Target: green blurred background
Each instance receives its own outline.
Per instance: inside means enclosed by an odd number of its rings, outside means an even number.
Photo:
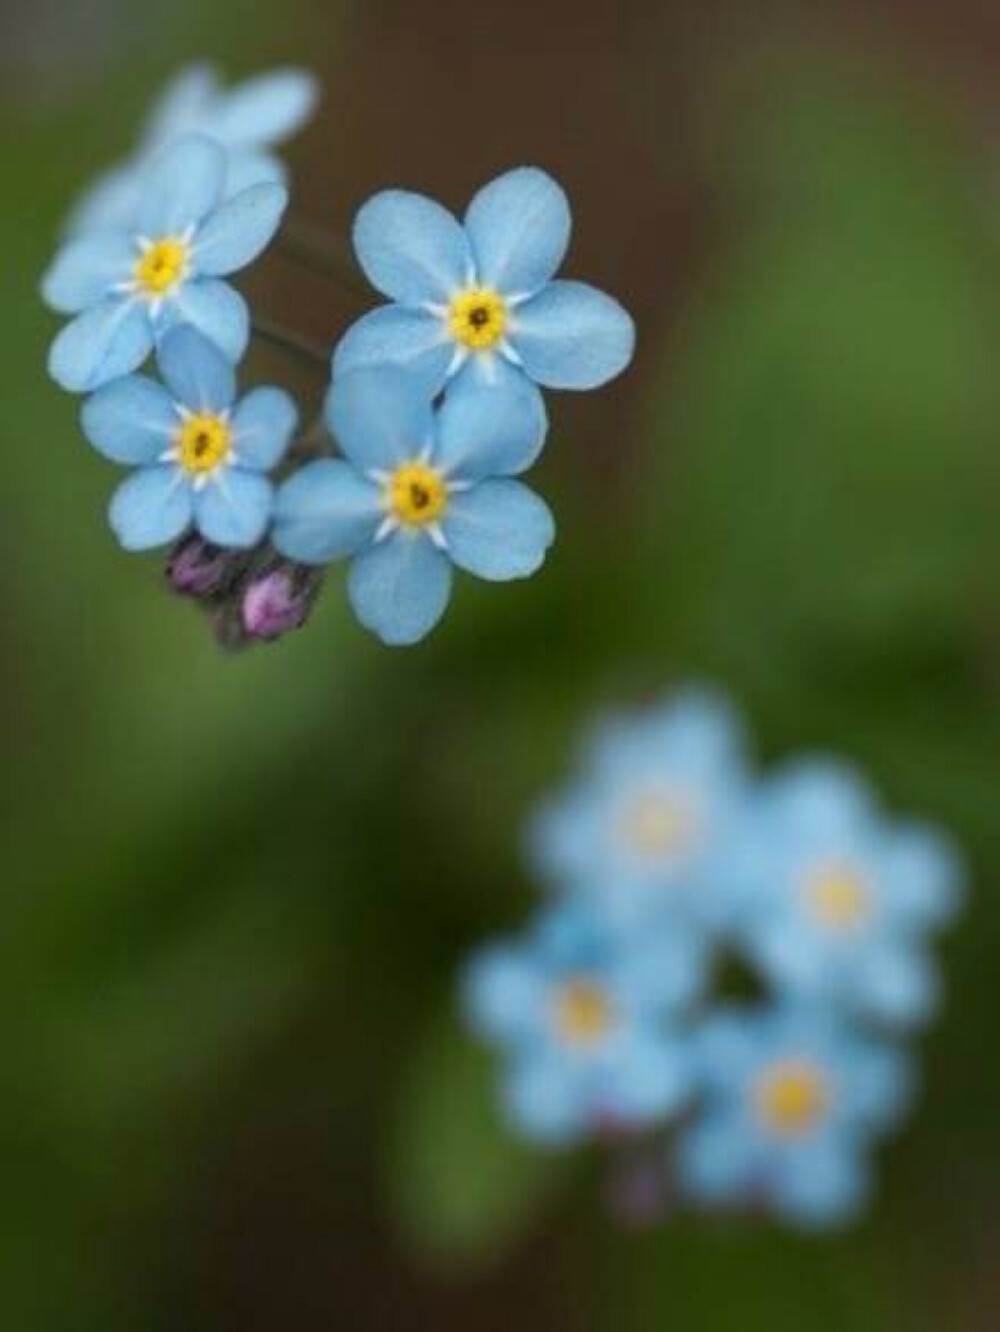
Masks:
[[[995,1329],[1000,1321],[999,1077],[993,1052],[1000,848],[999,340],[1000,326],[1000,11],[966,0],[811,6],[539,0],[522,8],[444,0],[3,0],[0,4],[0,351],[3,806],[0,1326],[13,1332],[538,1329],[886,1330]],[[635,371],[604,394],[553,401],[554,431],[537,483],[558,514],[559,544],[544,573],[525,586],[463,584],[446,621],[427,644],[401,654],[382,649],[351,621],[337,572],[309,630],[276,646],[225,659],[191,609],[161,592],[158,562],[119,554],[102,516],[113,473],[81,441],[73,403],[44,379],[44,354],[56,323],[39,306],[35,286],[73,193],[126,147],[149,100],[178,64],[206,56],[234,76],[289,60],[314,67],[327,87],[320,118],[291,150],[300,215],[341,234],[364,196],[387,183],[420,187],[456,206],[498,169],[532,160],[563,179],[578,218],[572,270],[616,292],[638,313],[642,347]],[[868,1220],[845,1236],[803,1239],[766,1227],[675,1218],[644,1234],[623,1233],[605,1215],[599,1162],[544,1158],[509,1141],[493,1114],[489,1062],[463,1040],[450,1013],[455,967],[473,942],[522,920],[534,898],[517,849],[525,810],[567,768],[577,732],[593,709],[694,677],[715,680],[743,703],[766,761],[802,748],[833,748],[863,760],[893,807],[945,821],[967,846],[974,884],[969,912],[946,946],[948,1013],[923,1045],[925,1092],[912,1126],[885,1151],[881,1195]],[[259,308],[326,342],[366,305],[359,293],[304,275],[271,255],[247,284]],[[310,406],[323,383],[261,351],[252,376],[285,376]]]

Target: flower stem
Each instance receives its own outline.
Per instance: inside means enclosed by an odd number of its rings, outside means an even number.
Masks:
[[[254,334],[275,347],[306,364],[311,368],[321,370],[324,375],[329,374],[330,358],[326,350],[320,345],[264,316],[255,316],[252,325]]]
[[[286,220],[277,238],[277,247],[291,259],[312,271],[335,279],[354,292],[369,294],[368,288],[354,261],[349,244],[344,237],[298,217],[293,217]]]

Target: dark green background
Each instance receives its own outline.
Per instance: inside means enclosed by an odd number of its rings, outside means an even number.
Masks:
[[[0,352],[0,559],[3,843],[0,1326],[26,1332],[513,1328],[881,1332],[995,1328],[1000,1297],[995,1055],[1000,687],[997,356],[1000,319],[998,25],[974,5],[830,5],[810,12],[743,5],[366,3],[45,0],[0,10]],[[300,213],[340,234],[364,196],[387,183],[426,188],[456,207],[498,169],[533,160],[557,173],[573,195],[579,229],[571,269],[617,292],[639,315],[642,347],[634,372],[603,395],[554,399],[551,445],[535,480],[557,513],[560,541],[545,571],[528,584],[495,588],[464,579],[443,627],[421,648],[392,654],[352,622],[336,571],[310,630],[268,650],[225,659],[191,609],[161,592],[158,561],[119,554],[102,517],[113,474],[81,441],[73,403],[44,379],[44,350],[56,327],[34,290],[73,192],[126,145],[149,98],[179,62],[208,55],[234,75],[289,59],[313,65],[328,87],[319,120],[291,150]],[[948,1012],[922,1046],[925,1088],[914,1123],[885,1152],[881,1194],[869,1220],[847,1236],[803,1240],[770,1228],[674,1219],[649,1234],[624,1234],[605,1218],[599,1162],[549,1160],[509,1142],[493,1116],[487,1062],[460,1038],[450,1011],[455,968],[471,944],[523,919],[534,899],[517,847],[530,803],[566,770],[576,735],[594,709],[695,677],[719,682],[745,706],[763,761],[818,746],[858,757],[895,808],[941,819],[968,847],[970,908],[944,949]],[[365,302],[269,256],[248,283],[256,303],[313,338],[330,341]],[[285,377],[314,405],[323,384],[261,352],[250,377]]]

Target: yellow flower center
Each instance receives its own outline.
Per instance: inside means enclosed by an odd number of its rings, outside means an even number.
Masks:
[[[497,292],[489,288],[470,288],[456,295],[449,306],[448,321],[452,336],[460,345],[471,351],[491,350],[504,336],[508,323],[508,311],[506,302]]]
[[[391,475],[386,483],[386,500],[391,513],[402,525],[418,527],[432,523],[439,517],[446,506],[448,496],[447,485],[443,476],[436,470],[423,462],[408,462],[400,465]]]
[[[809,908],[822,925],[833,931],[846,932],[859,927],[871,912],[872,905],[870,889],[861,876],[848,866],[831,865],[811,874],[806,878],[804,891]]]
[[[598,981],[586,976],[578,976],[568,980],[560,986],[554,997],[554,1019],[557,1032],[564,1042],[574,1045],[591,1045],[604,1036],[613,1023],[613,1010],[611,1001],[605,989]]]
[[[180,428],[177,439],[177,456],[181,467],[189,473],[197,475],[209,472],[223,462],[229,453],[231,441],[230,429],[226,420],[218,415],[205,413],[192,415],[185,419]]]
[[[186,275],[190,257],[189,247],[183,239],[167,237],[152,241],[143,251],[136,262],[134,270],[135,281],[141,291],[149,297],[158,298],[169,292]]]
[[[821,1071],[808,1062],[790,1059],[776,1063],[760,1076],[754,1088],[754,1101],[758,1114],[768,1128],[784,1136],[800,1135],[810,1129],[828,1108],[830,1100],[829,1087]]]
[[[628,849],[643,859],[657,861],[682,852],[688,848],[694,835],[694,823],[690,806],[671,792],[662,790],[646,790],[638,793],[627,802],[620,818],[620,835]]]

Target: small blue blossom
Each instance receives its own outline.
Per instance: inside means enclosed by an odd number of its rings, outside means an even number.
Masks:
[[[364,205],[355,222],[354,239],[358,260],[372,284],[391,301],[358,320],[341,341],[333,358],[335,377],[362,367],[392,363],[408,367],[434,395],[458,376],[478,370],[480,379],[495,383],[526,378],[548,388],[584,390],[597,387],[621,373],[632,359],[635,341],[634,323],[618,302],[587,284],[552,280],[567,252],[571,230],[570,208],[563,190],[542,170],[522,167],[497,178],[474,197],[463,224],[432,199],[400,190],[384,191]]]
[[[327,421],[346,458],[310,462],[283,485],[276,503],[274,543],[290,559],[316,565],[351,556],[347,591],[359,620],[389,645],[412,644],[425,636],[440,619],[450,598],[453,564],[487,580],[502,581],[530,576],[540,567],[554,538],[554,521],[543,501],[513,477],[530,466],[543,446],[547,424],[541,397],[527,389],[502,392],[467,381],[455,388],[437,412],[419,383],[398,368],[354,372],[335,384],[328,399]]]
[[[217,73],[207,65],[193,65],[182,70],[165,88],[147,119],[137,149],[128,160],[105,173],[77,204],[68,226],[72,234],[128,228],[141,201],[143,170],[151,159],[180,139],[195,134],[210,138],[228,151],[224,197],[229,198],[258,183],[286,183],[287,172],[280,160],[269,151],[297,132],[310,117],[318,99],[318,85],[311,74],[298,69],[280,69],[254,77],[230,89],[222,88]]]
[[[247,548],[256,545],[266,533],[273,505],[273,486],[266,475],[284,456],[298,423],[295,405],[286,393],[270,387],[257,388],[237,402],[235,370],[211,343],[189,327],[168,333],[157,352],[163,384],[141,374],[120,379],[88,398],[82,407],[82,429],[95,448],[110,460],[136,469],[117,490],[110,505],[110,523],[123,548],[137,551],[170,543],[193,526],[205,540],[221,548]]]
[[[579,774],[566,790],[542,806],[530,827],[529,852],[537,872],[557,889],[597,901],[612,917],[628,924],[653,911],[708,927],[722,923],[726,905],[718,896],[715,875],[719,860],[725,857],[727,839],[741,814],[748,790],[741,724],[725,700],[707,691],[691,690],[674,695],[662,704],[633,714],[609,718],[594,734],[584,753]]]
[[[228,200],[223,199],[227,167],[226,151],[208,139],[196,136],[178,141],[144,169],[140,199],[127,227],[83,235],[65,245],[43,279],[43,295],[52,309],[76,316],[57,337],[50,351],[49,370],[55,380],[70,392],[90,392],[138,368],[163,336],[177,325],[191,325],[212,341],[234,364],[243,355],[249,339],[249,314],[243,298],[222,279],[251,263],[273,238],[288,202],[287,190],[275,183],[254,184]]]
[[[683,1107],[692,1089],[692,1064],[678,1024],[685,1008],[699,996],[706,976],[701,946],[681,932],[625,935],[608,929],[606,920],[577,903],[548,910],[537,922],[525,941],[498,944],[477,954],[464,972],[462,994],[465,1019],[479,1036],[501,1047],[506,1061],[502,1081],[503,1104],[510,1121],[521,1133],[545,1142],[564,1143],[602,1132],[630,1129],[663,1121]]]
[[[765,1207],[791,1222],[807,1227],[824,1227],[851,1219],[865,1204],[871,1187],[867,1150],[872,1139],[894,1126],[907,1106],[910,1089],[909,1061],[899,1051],[856,1035],[830,1010],[779,1007],[767,1010],[722,1012],[707,1021],[696,1044],[703,1105],[688,1127],[681,1131],[676,1146],[677,1173],[684,1190],[705,1206]]]
[[[866,784],[854,770],[830,760],[804,760],[791,765],[762,784],[728,859],[724,879],[737,915],[739,936],[752,959],[773,986],[794,995],[835,1004],[859,1016],[899,1025],[917,1024],[932,1014],[937,998],[937,973],[926,947],[929,935],[950,920],[961,898],[962,872],[956,852],[940,833],[919,824],[885,820]]]

